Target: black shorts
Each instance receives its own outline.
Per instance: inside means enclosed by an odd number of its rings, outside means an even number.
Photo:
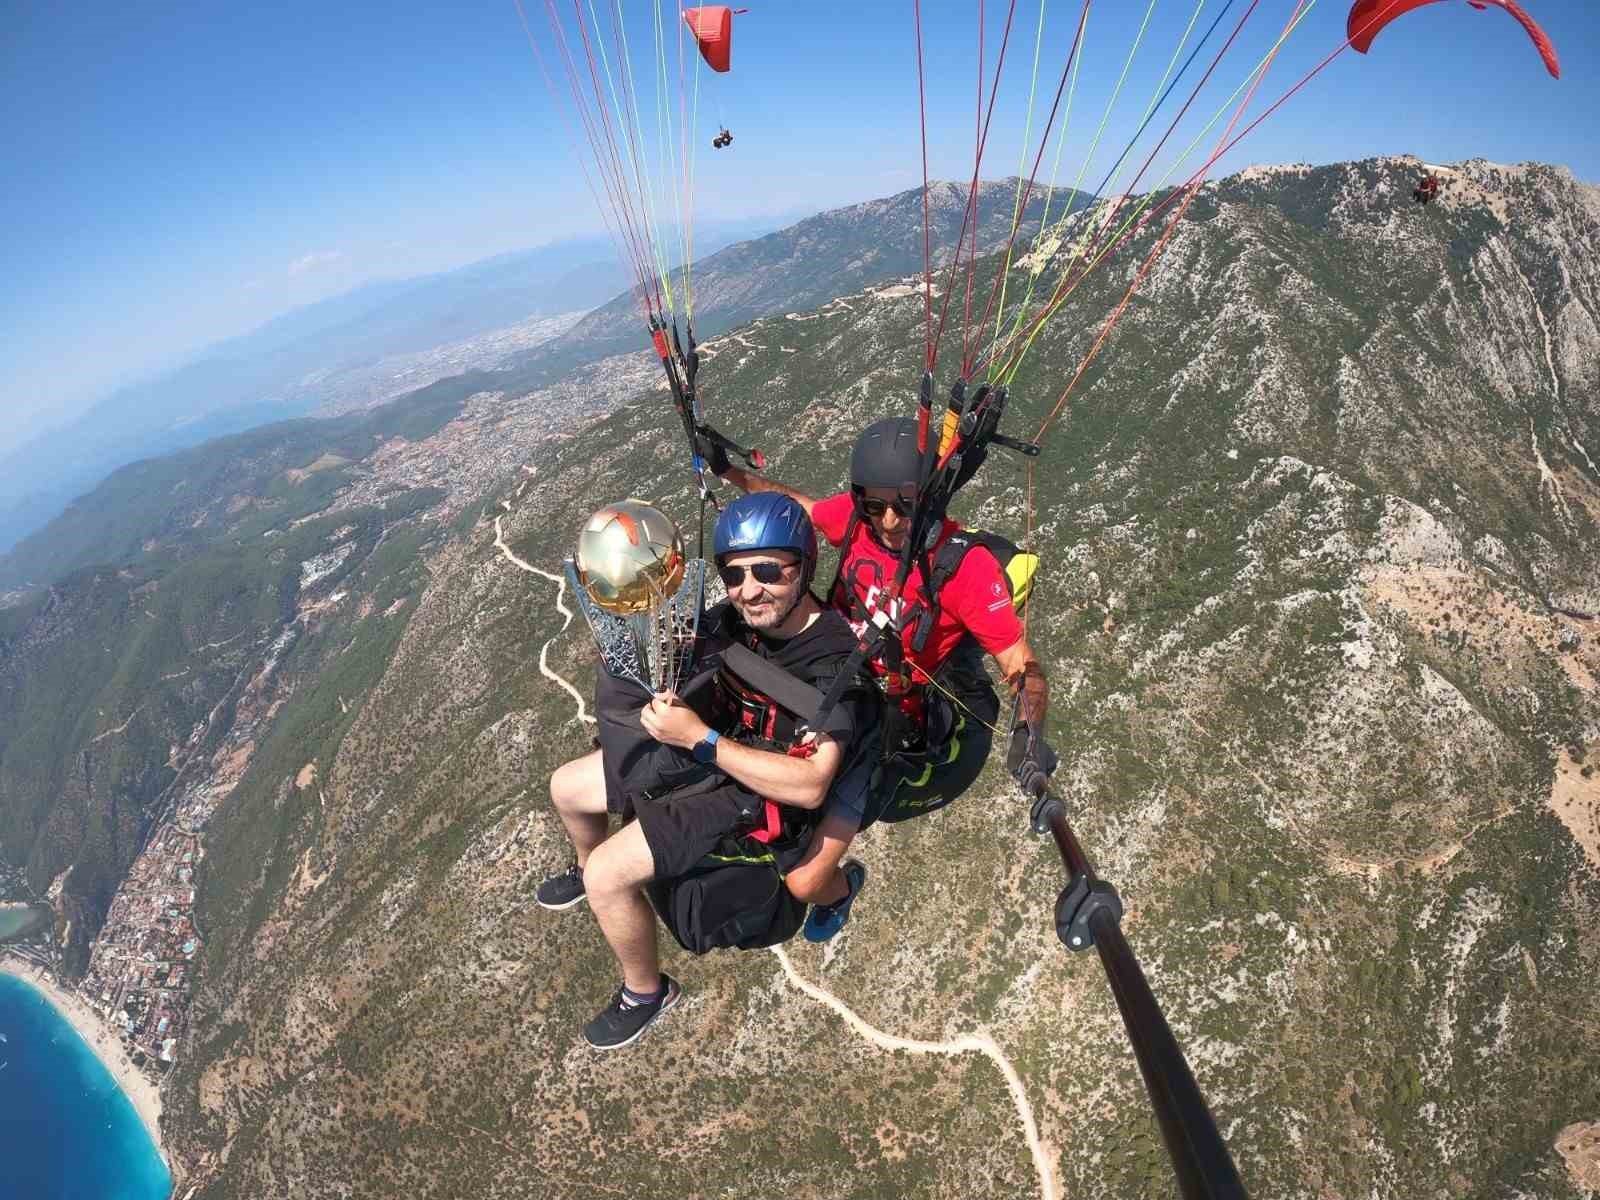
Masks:
[[[704,780],[698,785],[682,788],[657,797],[641,797],[634,801],[634,812],[654,861],[654,877],[659,880],[673,879],[689,873],[727,834],[755,825],[764,812],[763,800],[747,789],[722,777]]]
[[[598,670],[594,703],[608,812],[627,818],[633,814],[635,801],[645,792],[658,792],[695,783],[712,772],[707,766],[696,762],[689,751],[656,742],[641,726],[638,713],[650,700],[650,693],[630,681],[619,679]],[[686,698],[693,708],[701,703],[701,687],[697,682]]]

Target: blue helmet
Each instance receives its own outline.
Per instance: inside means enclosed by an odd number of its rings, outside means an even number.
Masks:
[[[797,555],[801,561],[803,585],[808,588],[817,562],[818,546],[814,526],[802,505],[784,494],[773,492],[757,492],[740,496],[729,504],[720,515],[714,531],[714,557],[719,566],[729,555],[756,550],[783,550]]]

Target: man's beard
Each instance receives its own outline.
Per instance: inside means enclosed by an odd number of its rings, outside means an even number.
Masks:
[[[765,605],[758,611],[753,612],[735,602],[734,606],[742,621],[751,628],[758,631],[769,631],[781,625],[794,610],[800,599],[798,595],[785,607],[774,598],[772,602]]]

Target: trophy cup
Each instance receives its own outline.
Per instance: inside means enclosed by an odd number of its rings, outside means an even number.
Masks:
[[[566,575],[597,644],[608,674],[634,682],[652,693],[675,689],[690,674],[705,595],[705,562],[687,560],[679,530],[664,513],[640,500],[631,499],[602,508],[591,516],[580,533],[574,555],[564,563]]]

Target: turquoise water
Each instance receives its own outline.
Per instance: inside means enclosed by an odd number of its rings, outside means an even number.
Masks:
[[[0,1200],[166,1200],[171,1190],[170,1176],[131,1103],[92,1051],[35,988],[12,976],[0,974],[0,1062],[0,1134]]]

